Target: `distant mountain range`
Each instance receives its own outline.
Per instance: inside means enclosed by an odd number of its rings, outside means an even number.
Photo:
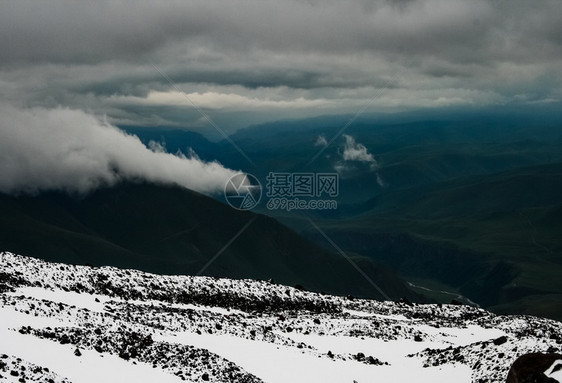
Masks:
[[[184,139],[193,141],[192,149],[208,159],[217,159],[226,166],[247,171],[264,180],[269,171],[293,171],[334,172],[338,164],[342,165],[343,137],[339,136],[325,149],[314,145],[320,135],[329,140],[339,132],[348,134],[365,147],[377,162],[376,172],[366,167],[341,176],[337,211],[310,212],[335,242],[347,252],[362,255],[396,270],[421,292],[446,303],[453,297],[467,298],[498,312],[527,313],[562,319],[562,313],[562,202],[562,135],[559,113],[537,114],[507,110],[502,112],[476,113],[454,111],[445,115],[359,117],[344,132],[340,131],[352,116],[323,117],[305,120],[275,122],[240,130],[230,137],[257,165],[251,165],[226,141],[213,143],[186,135]],[[268,210],[262,207],[256,211],[273,216],[317,243],[326,246],[325,239],[298,214]],[[174,151],[187,143],[163,130],[160,138]],[[147,144],[150,137],[136,130]],[[321,155],[310,161],[322,149]]]
[[[363,169],[349,177],[341,177],[337,211],[308,211],[339,247],[351,256],[393,298],[421,299],[417,293],[442,302],[458,299],[477,303],[496,312],[523,313],[562,319],[562,188],[562,132],[553,118],[541,120],[512,117],[501,118],[475,117],[457,121],[451,118],[406,122],[359,119],[345,131],[372,154],[378,164],[376,172],[385,182],[381,187],[373,170]],[[204,272],[209,275],[237,278],[273,279],[288,285],[301,285],[311,290],[380,298],[376,290],[351,267],[300,214],[258,208],[254,211],[271,216],[236,211],[210,198],[176,187],[139,184],[127,184],[100,190],[84,197],[71,197],[59,192],[29,197],[0,196],[0,245],[3,249],[63,262],[130,267],[162,273],[197,274],[249,221],[253,222]],[[227,167],[245,170],[264,180],[269,171],[332,171],[341,158],[343,139],[339,138],[309,165],[310,159],[321,149],[314,145],[321,134],[329,140],[346,120],[322,118],[309,120],[280,122],[243,129],[231,137],[257,166],[250,165],[227,141],[211,142],[197,133],[173,129],[125,128],[148,145],[151,140],[164,144],[169,152],[181,151],[190,156],[190,148],[205,160],[219,160]]]
[[[333,240],[347,250],[363,254],[371,254],[373,259],[393,268],[408,279],[422,285],[431,281],[439,281],[443,285],[433,285],[435,290],[456,291],[487,307],[500,312],[525,313],[560,318],[562,314],[562,243],[562,164],[551,164],[480,176],[473,176],[425,186],[384,193],[367,202],[351,216],[322,221],[322,225]],[[321,240],[314,232],[309,231],[310,235]]]

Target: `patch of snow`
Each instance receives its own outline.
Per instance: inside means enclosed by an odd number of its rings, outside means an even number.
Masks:
[[[44,339],[18,333],[9,329],[15,326],[30,325],[43,327],[61,324],[52,318],[41,318],[33,317],[5,308],[0,308],[0,352],[10,355],[13,355],[40,366],[47,366],[51,370],[67,378],[74,383],[122,383],[126,382],[147,383],[172,383],[183,382],[178,377],[165,373],[159,369],[154,369],[149,365],[139,362],[133,364],[114,355],[106,354],[102,355],[94,351],[82,350],[80,358],[74,355],[75,346],[69,344],[63,345]]]
[[[240,381],[251,383],[267,383],[406,382],[453,382],[503,381],[512,362],[520,355],[531,352],[561,351],[562,323],[528,316],[498,316],[479,308],[451,305],[421,305],[346,298],[313,293],[261,281],[203,277],[158,275],[109,267],[97,268],[50,263],[9,253],[0,253],[0,352],[24,359],[28,365],[44,366],[75,383],[104,382],[177,382],[183,379],[216,383]],[[562,373],[551,366],[547,373],[559,379]],[[78,346],[81,356],[73,355]]]
[[[367,341],[348,337],[314,336],[313,344],[339,352],[356,352],[362,350],[367,353],[383,355],[395,363],[390,366],[367,365],[353,360],[333,360],[314,356],[293,347],[281,346],[265,342],[248,340],[226,335],[218,335],[181,333],[159,339],[205,348],[234,362],[268,383],[327,383],[384,381],[406,382],[414,380],[419,383],[454,382],[470,382],[471,370],[465,365],[450,365],[439,368],[422,368],[419,361],[405,358],[405,351],[413,351],[419,349],[420,345],[415,346],[406,342],[387,343],[371,339]],[[310,337],[301,339],[311,341]],[[291,338],[299,338],[291,334]]]

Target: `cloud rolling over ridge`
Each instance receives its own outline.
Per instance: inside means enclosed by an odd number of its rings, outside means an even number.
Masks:
[[[50,109],[39,108],[23,109],[0,103],[0,192],[9,193],[25,192],[30,193],[47,190],[62,190],[83,193],[105,185],[113,185],[122,180],[145,181],[158,183],[177,184],[202,193],[212,193],[223,189],[227,179],[237,173],[215,162],[204,162],[196,158],[186,158],[185,156],[150,150],[135,136],[129,135],[104,121],[82,111],[62,108]]]

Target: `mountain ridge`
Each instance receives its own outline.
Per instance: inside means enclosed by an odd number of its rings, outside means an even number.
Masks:
[[[131,267],[153,272],[196,275],[202,271],[210,275],[237,278],[272,279],[290,285],[300,285],[312,290],[361,296],[381,297],[376,289],[353,268],[344,257],[330,252],[297,235],[294,231],[280,224],[270,217],[233,209],[213,199],[179,187],[158,185],[129,183],[110,188],[100,189],[86,196],[69,196],[63,193],[49,193],[36,196],[0,196],[0,246],[5,249],[41,257],[47,260],[71,263]],[[374,264],[366,258],[351,255],[387,294],[397,299],[404,297],[417,301],[422,300],[421,296],[410,291],[406,285],[388,269]],[[235,241],[228,243],[239,234]],[[220,255],[211,263],[216,254]]]

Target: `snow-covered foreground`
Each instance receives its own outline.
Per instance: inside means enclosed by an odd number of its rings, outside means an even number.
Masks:
[[[352,299],[312,293],[261,281],[220,279],[204,277],[162,276],[137,271],[49,263],[3,252],[0,256],[0,381],[16,382],[29,381],[56,382],[234,382],[301,383],[436,382],[504,382],[510,366],[518,356],[532,352],[560,352],[562,340],[562,324],[551,320],[519,316],[497,316],[481,309],[466,306],[413,304]],[[558,379],[561,372],[550,366],[547,374]]]

